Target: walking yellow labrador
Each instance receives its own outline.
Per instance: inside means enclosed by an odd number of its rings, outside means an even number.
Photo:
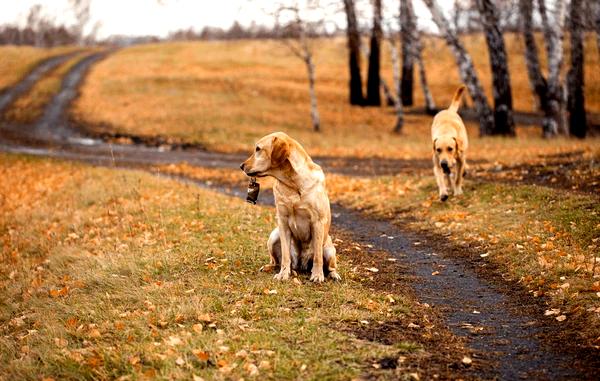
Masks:
[[[466,129],[461,118],[457,112],[465,86],[461,85],[456,91],[452,101],[448,109],[440,111],[433,119],[431,132],[433,145],[433,169],[439,191],[440,200],[445,202],[448,198],[448,188],[450,188],[455,196],[463,194],[462,185],[466,167],[466,153],[468,146],[468,139]]]

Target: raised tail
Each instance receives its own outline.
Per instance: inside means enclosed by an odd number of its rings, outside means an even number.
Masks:
[[[464,91],[466,89],[465,85],[461,85],[456,91],[454,95],[453,99],[448,109],[452,111],[457,112],[460,106],[460,102]]]

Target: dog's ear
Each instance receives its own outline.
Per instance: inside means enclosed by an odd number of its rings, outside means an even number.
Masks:
[[[458,155],[462,155],[464,148],[462,139],[458,138],[453,138],[455,142],[456,148],[456,152]]]
[[[437,139],[437,138],[433,140],[432,147],[434,154],[436,150],[435,147],[435,146]]]
[[[291,150],[290,143],[286,140],[280,137],[274,137],[272,142],[271,161],[271,166],[276,167],[281,166],[288,158],[290,154]]]

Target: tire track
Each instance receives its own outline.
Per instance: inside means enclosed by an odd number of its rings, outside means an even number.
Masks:
[[[4,113],[8,107],[19,97],[31,89],[35,83],[39,81],[45,74],[78,53],[79,52],[74,52],[62,55],[61,55],[44,60],[39,64],[19,82],[15,86],[7,88],[0,96],[0,114]]]

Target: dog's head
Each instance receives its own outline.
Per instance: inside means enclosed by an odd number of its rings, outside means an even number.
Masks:
[[[286,134],[282,132],[276,132],[265,136],[256,143],[253,154],[241,164],[240,168],[249,176],[254,177],[263,177],[269,175],[271,171],[281,168],[289,158],[292,146],[290,137]]]
[[[443,136],[436,138],[433,142],[433,148],[434,154],[437,158],[438,162],[445,174],[450,174],[453,168],[455,167],[459,153],[461,150],[461,145],[460,140],[454,137],[448,136]]]

